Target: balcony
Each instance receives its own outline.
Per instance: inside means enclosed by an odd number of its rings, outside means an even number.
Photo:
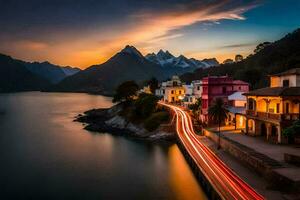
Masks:
[[[247,110],[246,113],[247,115],[255,117],[262,119],[274,120],[279,121],[288,121],[299,120],[300,118],[300,117],[299,113],[295,113],[281,114],[270,113],[264,112],[260,112],[252,110]]]

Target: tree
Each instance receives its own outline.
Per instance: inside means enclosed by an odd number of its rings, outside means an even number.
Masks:
[[[144,119],[148,117],[155,111],[158,100],[158,99],[155,95],[143,93],[141,94],[140,94],[138,98],[135,102],[134,104],[135,106],[135,114],[140,118],[144,118]]]
[[[123,102],[121,101],[129,102],[136,94],[139,88],[135,81],[128,81],[124,82],[117,87],[116,92],[113,98],[113,102]]]
[[[191,109],[193,113],[193,114],[197,121],[199,120],[199,116],[202,105],[202,103],[201,98],[198,98],[194,104],[190,104],[189,107],[189,109]]]
[[[266,47],[272,44],[271,42],[262,42],[264,43],[259,43],[261,44],[257,45],[255,50],[254,51],[255,54],[261,51],[262,50]]]
[[[283,135],[288,138],[288,142],[291,143],[293,143],[295,136],[300,133],[300,120],[295,121],[292,125],[293,126],[288,127],[283,130]]]
[[[216,98],[212,106],[208,108],[208,114],[210,118],[211,119],[216,122],[218,123],[218,149],[220,149],[220,131],[221,123],[225,121],[228,115],[228,111],[229,112],[226,108],[223,99],[219,98]]]
[[[158,80],[154,77],[152,77],[148,82],[148,84],[150,88],[151,93],[154,94],[156,89],[158,89]]]

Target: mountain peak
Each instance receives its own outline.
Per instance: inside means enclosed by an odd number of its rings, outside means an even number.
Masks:
[[[135,55],[141,58],[143,58],[143,56],[134,46],[126,45],[126,46],[122,51],[121,49],[121,53],[127,53],[133,55]]]

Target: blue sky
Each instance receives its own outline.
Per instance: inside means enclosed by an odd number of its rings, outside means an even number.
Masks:
[[[103,62],[128,44],[136,46],[143,54],[156,52],[160,49],[168,50],[176,56],[181,54],[199,59],[215,57],[221,62],[227,58],[233,58],[236,54],[249,55],[258,43],[265,41],[276,41],[288,33],[300,27],[300,1],[296,0],[183,0],[62,0],[43,1],[33,0],[22,1],[18,0],[0,0],[0,24],[1,28],[0,37],[0,52],[22,59],[30,61],[42,61],[47,60],[56,64],[77,66],[84,68],[90,65]]]

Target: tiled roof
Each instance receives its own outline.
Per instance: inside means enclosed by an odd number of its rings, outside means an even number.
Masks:
[[[249,96],[300,96],[300,87],[266,87],[268,88],[263,88],[251,91],[247,93],[244,93],[244,95]]]

